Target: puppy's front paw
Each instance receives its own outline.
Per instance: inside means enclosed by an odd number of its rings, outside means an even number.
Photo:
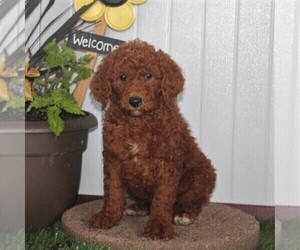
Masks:
[[[113,227],[113,226],[117,225],[119,221],[117,220],[119,219],[115,218],[112,216],[107,215],[101,211],[101,212],[95,214],[90,218],[89,223],[92,227],[97,228],[108,229]]]
[[[164,225],[159,221],[155,219],[150,219],[147,223],[147,224],[144,230],[144,235],[145,237],[149,237],[153,239],[163,239],[168,240],[173,238],[177,235],[176,234],[172,226],[173,225]]]

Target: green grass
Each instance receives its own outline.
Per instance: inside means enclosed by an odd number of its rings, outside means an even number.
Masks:
[[[97,247],[96,245],[90,244],[78,239],[72,237],[65,234],[61,229],[59,223],[56,223],[53,227],[44,229],[36,233],[26,233],[26,250],[101,250],[113,250],[108,247]],[[259,250],[271,250],[275,249],[275,225],[274,218],[272,218],[264,221],[260,221],[260,229]],[[293,226],[289,225],[292,231]],[[288,248],[291,249],[298,249],[296,248]]]
[[[271,250],[275,249],[275,223],[274,216],[273,218],[266,220],[261,220],[260,223],[260,230],[259,245],[259,249],[262,250]]]
[[[28,250],[101,250],[111,250],[111,248],[105,247],[99,247],[93,244],[89,244],[81,240],[77,239],[65,234],[61,229],[59,223],[57,223],[52,227],[43,229],[36,233],[26,233],[25,240],[25,249]]]

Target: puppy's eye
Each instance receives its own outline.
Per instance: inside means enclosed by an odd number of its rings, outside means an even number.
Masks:
[[[151,73],[147,73],[145,76],[145,79],[148,80],[152,79],[152,77],[153,77]]]
[[[126,80],[127,82],[127,76],[122,74],[122,75],[119,76],[119,78],[120,80],[125,82]]]

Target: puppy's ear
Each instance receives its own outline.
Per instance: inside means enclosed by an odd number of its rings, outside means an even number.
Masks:
[[[159,58],[160,66],[162,74],[162,91],[163,97],[167,105],[169,106],[175,103],[177,95],[183,90],[184,80],[184,78],[181,70],[179,66],[173,61],[169,55],[160,50],[157,52]]]
[[[106,56],[102,61],[92,79],[90,84],[90,88],[93,95],[101,104],[102,109],[103,111],[106,107],[110,99],[111,95],[111,87],[109,79],[109,69],[110,61]]]

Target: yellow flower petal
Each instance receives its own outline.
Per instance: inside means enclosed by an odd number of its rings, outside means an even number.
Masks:
[[[131,3],[127,2],[126,3],[118,7],[107,7],[105,11],[105,19],[108,25],[113,29],[120,31],[125,30],[131,27],[135,20],[135,12],[133,7]]]
[[[96,21],[100,19],[103,15],[106,7],[100,1],[96,1],[88,10],[81,15],[81,19],[85,20],[86,21]],[[74,6],[76,11],[78,10],[85,5],[89,4],[94,0],[75,0]]]
[[[29,81],[30,80],[25,79],[24,84],[25,102],[26,101],[32,101],[33,99],[31,87],[31,85]]]
[[[2,79],[0,79],[0,101],[9,101],[8,90],[6,82]]]
[[[128,0],[130,3],[135,4],[142,4],[147,1],[145,0]]]

